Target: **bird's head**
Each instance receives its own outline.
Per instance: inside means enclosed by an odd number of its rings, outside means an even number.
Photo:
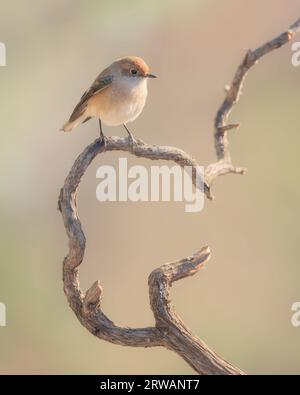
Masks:
[[[121,74],[122,75],[131,78],[137,78],[141,79],[148,78],[158,78],[154,75],[149,73],[149,67],[145,62],[144,60],[138,57],[134,56],[129,56],[124,58],[118,59],[115,63]]]

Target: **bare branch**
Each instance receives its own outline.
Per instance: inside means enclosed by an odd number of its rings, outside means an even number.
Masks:
[[[93,335],[110,342],[126,346],[145,347],[162,346],[174,351],[178,354],[193,368],[200,374],[244,374],[241,370],[232,366],[212,351],[199,339],[194,336],[182,321],[175,311],[170,298],[170,288],[173,282],[195,274],[210,259],[210,251],[207,246],[192,256],[179,261],[164,265],[152,272],[149,277],[149,287],[150,303],[155,319],[155,326],[143,328],[123,328],[114,324],[102,311],[101,302],[103,291],[99,281],[95,282],[85,294],[81,289],[78,274],[78,268],[82,261],[84,256],[86,242],[77,211],[76,197],[80,182],[88,167],[97,155],[107,151],[122,151],[129,152],[136,156],[154,160],[160,160],[173,161],[182,167],[189,166],[197,169],[197,162],[182,150],[172,147],[149,145],[139,139],[133,148],[127,138],[109,137],[105,145],[98,139],[87,147],[76,160],[61,190],[58,204],[69,240],[69,252],[63,263],[63,272],[64,290],[70,306],[83,326],[87,328]],[[221,175],[230,173],[245,174],[245,169],[233,166],[231,161],[228,144],[228,131],[239,126],[237,123],[227,124],[229,115],[234,106],[238,101],[241,93],[243,82],[250,68],[263,56],[289,42],[300,29],[300,18],[287,31],[253,51],[249,51],[236,71],[232,84],[226,87],[226,96],[215,118],[215,144],[218,161],[207,166],[205,170],[205,179],[204,192],[208,198],[212,198],[210,188],[214,179]],[[197,170],[192,175],[195,186]]]
[[[218,168],[223,167],[223,165],[227,164],[227,169],[215,171],[212,166],[209,166],[208,177],[210,187],[214,178],[221,174],[233,173],[244,174],[244,169],[237,169],[232,166],[231,158],[230,156],[227,130],[231,129],[231,125],[226,124],[232,110],[238,101],[242,92],[243,84],[249,70],[253,66],[265,55],[276,49],[281,47],[289,42],[300,29],[300,19],[298,19],[288,30],[254,50],[249,50],[246,54],[242,62],[239,66],[235,74],[231,85],[225,87],[226,96],[216,115],[215,122],[215,145],[217,156],[219,163]]]
[[[96,155],[108,151],[119,150],[131,152],[135,155],[153,159],[172,160],[181,166],[190,165],[197,163],[181,150],[166,147],[150,146],[139,140],[137,145],[132,149],[128,138],[108,137],[105,145],[98,140],[88,146],[76,160],[69,174],[61,191],[59,201],[59,208],[62,213],[64,223],[69,239],[69,255],[64,259],[63,271],[64,289],[71,307],[80,321],[91,333],[100,338],[113,343],[128,346],[150,347],[155,346],[164,346],[178,353],[200,374],[238,374],[242,373],[216,355],[202,342],[193,336],[183,324],[171,306],[168,296],[170,287],[173,282],[196,273],[208,261],[210,254],[208,246],[192,256],[179,261],[165,265],[153,272],[149,278],[149,289],[151,304],[157,324],[153,327],[132,329],[133,328],[122,328],[114,324],[103,312],[101,306],[101,299],[103,291],[99,281],[95,282],[85,294],[80,288],[78,274],[78,267],[83,259],[85,248],[85,238],[77,212],[76,195],[82,177]],[[169,329],[165,326],[168,322],[172,323]]]

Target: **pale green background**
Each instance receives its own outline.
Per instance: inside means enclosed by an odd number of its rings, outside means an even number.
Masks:
[[[142,56],[160,78],[151,82],[148,101],[144,112],[131,128],[136,135],[150,143],[174,145],[186,150],[203,165],[215,160],[213,141],[213,118],[224,96],[223,87],[228,83],[246,50],[261,44],[284,30],[300,16],[299,0],[137,1],[36,1],[2,1],[0,16],[0,40],[7,44],[7,68],[0,68],[1,130],[0,158],[1,178],[0,198],[1,204],[0,301],[6,303],[8,326],[0,329],[0,372],[5,373],[182,374],[193,373],[188,365],[176,355],[162,348],[150,349],[125,348],[100,341],[81,326],[69,308],[62,289],[61,262],[67,251],[67,241],[57,205],[59,190],[76,156],[98,136],[97,121],[92,121],[65,135],[57,130],[69,115],[80,96],[100,71],[117,57],[134,54]],[[252,70],[244,87],[244,94],[230,120],[243,124],[239,130],[230,132],[231,151],[235,164],[248,167],[247,176],[227,176],[216,181],[214,189],[217,200],[206,203],[204,212],[186,215],[183,203],[119,203],[101,204],[96,201],[96,169],[101,164],[117,164],[118,154],[106,154],[96,159],[82,183],[79,195],[79,212],[88,241],[85,260],[80,271],[81,284],[85,290],[98,278],[104,287],[103,309],[119,325],[137,326],[152,325],[153,319],[148,303],[147,277],[151,270],[164,262],[185,257],[209,243],[213,253],[210,265],[196,276],[175,284],[171,291],[176,309],[191,329],[226,359],[249,373],[300,373],[300,329],[291,326],[291,304],[300,299],[299,186],[300,145],[299,116],[300,92],[300,69],[291,65],[291,44],[264,59]],[[123,129],[105,129],[107,134],[125,135]],[[130,164],[153,164],[130,157]]]

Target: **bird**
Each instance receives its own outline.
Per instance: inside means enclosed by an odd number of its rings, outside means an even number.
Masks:
[[[148,93],[147,84],[149,78],[157,78],[157,76],[149,73],[149,67],[142,58],[135,56],[126,56],[115,61],[101,72],[89,88],[85,92],[76,106],[67,122],[62,126],[61,130],[65,132],[70,132],[79,125],[86,122],[92,118],[98,118],[100,131],[100,138],[105,144],[107,139],[103,132],[102,126],[102,122],[109,126],[116,126],[123,125],[128,134],[130,143],[133,145],[136,141],[133,135],[127,127],[127,123],[134,121],[140,114],[144,107]]]

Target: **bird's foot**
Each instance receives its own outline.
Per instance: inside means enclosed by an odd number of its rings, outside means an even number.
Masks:
[[[135,138],[131,133],[128,137],[130,146],[132,151],[134,150],[134,149],[138,144],[137,140]]]
[[[100,135],[100,139],[101,143],[104,147],[106,150],[108,143],[108,138],[104,135]]]
[[[131,151],[134,151],[134,149],[138,144],[137,140],[135,139],[133,135],[127,127],[126,124],[123,124],[124,127],[128,135],[129,143],[130,143]]]

